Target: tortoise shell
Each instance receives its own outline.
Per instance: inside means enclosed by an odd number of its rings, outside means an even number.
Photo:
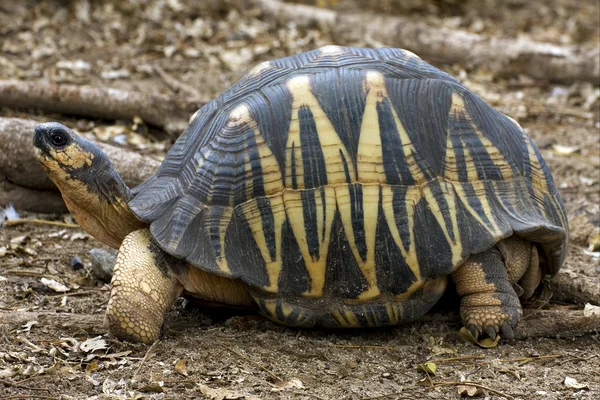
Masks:
[[[167,252],[203,270],[242,281],[262,298],[295,299],[350,302],[381,298],[405,298],[431,280],[448,275],[471,255],[491,248],[496,242],[515,234],[539,244],[545,274],[556,274],[565,256],[568,227],[565,212],[552,177],[536,146],[515,121],[495,110],[453,78],[407,51],[396,49],[363,49],[329,46],[317,50],[261,64],[224,93],[197,112],[152,179],[136,189],[130,206],[139,219],[148,223],[155,241]]]

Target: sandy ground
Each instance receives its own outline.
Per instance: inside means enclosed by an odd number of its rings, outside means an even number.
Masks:
[[[504,343],[493,349],[482,349],[460,341],[456,298],[451,298],[422,321],[398,328],[364,331],[311,331],[288,329],[241,311],[199,307],[180,300],[169,315],[163,338],[152,347],[121,342],[103,336],[102,317],[110,288],[91,274],[89,250],[102,245],[78,229],[50,226],[24,225],[0,229],[0,276],[0,311],[6,315],[29,312],[65,314],[64,323],[50,323],[43,317],[16,326],[5,319],[0,326],[0,399],[158,398],[247,399],[443,399],[467,396],[496,399],[600,399],[600,336],[596,334],[573,339],[547,338]],[[171,76],[209,98],[231,85],[256,63],[332,43],[326,32],[283,26],[227,2],[205,2],[148,0],[126,2],[0,1],[0,78],[94,85],[174,94],[173,88],[152,68],[157,65]],[[571,249],[564,268],[595,278],[600,274],[599,259],[585,250],[600,225],[600,156],[599,87],[579,81],[567,86],[534,81],[524,76],[498,78],[481,66],[440,65],[503,112],[517,119],[538,144],[559,185],[571,223]],[[415,2],[384,1],[375,11],[411,13],[429,23],[510,37],[522,35],[554,43],[598,46],[598,5],[595,1],[580,2],[557,0],[535,5],[514,0],[509,2],[439,1],[421,2],[427,6],[409,6]],[[58,120],[92,136],[161,157],[168,145],[155,130],[132,132],[130,121],[101,121],[42,114],[34,110],[1,110],[0,115],[46,120]],[[41,280],[53,279],[69,289],[61,295]],[[436,375],[429,376],[417,366],[429,361],[437,365]],[[69,216],[21,215],[63,221]],[[83,268],[71,267],[73,256],[81,257]],[[353,1],[346,7],[360,7],[365,2]],[[575,379],[581,388],[569,387],[570,378]],[[478,386],[458,386],[463,381],[475,382]],[[194,93],[181,88],[181,97]],[[551,307],[579,307],[554,303]],[[344,2],[329,2],[339,9]],[[364,42],[336,44],[370,45]]]

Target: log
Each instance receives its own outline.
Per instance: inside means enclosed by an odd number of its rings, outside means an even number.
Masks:
[[[561,45],[534,41],[526,38],[513,39],[481,35],[463,30],[432,26],[413,18],[408,17],[373,14],[341,12],[299,4],[284,3],[276,0],[246,0],[246,6],[257,8],[267,17],[272,18],[283,24],[292,23],[305,28],[317,27],[329,31],[337,43],[364,42],[366,38],[382,43],[386,46],[403,48],[411,51],[426,59],[436,63],[472,65],[483,65],[501,75],[527,74],[538,80],[561,82],[569,82],[583,80],[598,84],[600,77],[600,49],[596,48],[586,50],[582,47]]]
[[[527,315],[527,310],[524,318],[519,323],[514,337],[518,340],[522,340],[530,338],[553,338],[557,337],[564,338],[576,337],[600,332],[600,317],[596,316],[586,317],[583,314],[583,310],[574,310],[560,309],[538,310]]]
[[[589,277],[581,274],[577,274],[569,270],[563,269],[551,280],[552,295],[551,299],[569,303],[582,304],[591,303],[589,304],[600,306],[600,278],[596,277]]]
[[[49,180],[35,157],[32,138],[34,129],[38,122],[29,120],[14,118],[0,118],[0,176],[4,176],[11,183],[27,188],[39,190],[57,190],[53,183]],[[124,149],[103,143],[96,143],[109,158],[118,172],[129,187],[135,187],[144,181],[156,171],[160,163],[152,158]],[[35,201],[46,202],[46,198],[37,196],[37,199],[32,199],[30,204],[36,207],[44,205],[43,203],[35,205]],[[15,206],[25,209],[20,206],[18,202],[14,202]],[[38,208],[37,212],[44,212]]]
[[[582,310],[551,309],[551,310],[534,311],[520,322],[515,336],[517,340],[522,340],[538,338],[570,338],[600,332],[600,317],[585,317]],[[103,316],[96,314],[70,314],[65,313],[10,311],[0,310],[0,327],[11,329],[18,328],[30,321],[36,320],[42,326],[51,330],[59,330],[65,333],[75,334],[80,333],[105,333],[107,329],[103,328]]]
[[[36,109],[48,112],[52,112],[113,120],[120,119],[130,120],[137,116],[147,123],[163,129],[175,139],[185,129],[191,116],[205,101],[201,100],[190,101],[181,97],[174,97],[144,92],[131,92],[109,88],[72,85],[41,82],[26,82],[15,80],[0,80],[0,106],[25,109]]]
[[[57,191],[49,190],[38,190],[16,185],[9,182],[3,177],[0,176],[0,208],[11,204],[16,208],[20,210],[25,210],[33,212],[56,214],[64,214],[69,212],[63,201],[61,194]]]

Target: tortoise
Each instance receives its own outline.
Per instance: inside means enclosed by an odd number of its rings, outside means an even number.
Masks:
[[[175,298],[186,292],[210,302],[258,309],[259,313],[276,322],[295,327],[349,328],[391,326],[420,318],[441,298],[450,276],[461,299],[460,312],[463,323],[475,337],[512,338],[522,312],[520,300],[531,298],[544,279],[557,273],[564,260],[568,243],[568,221],[551,173],[536,146],[516,121],[498,112],[454,78],[428,64],[409,51],[391,48],[369,49],[331,46],[259,64],[237,83],[196,112],[153,177],[130,191],[97,146],[59,123],[42,123],[35,128],[34,143],[39,161],[58,188],[75,219],[92,237],[119,250],[104,322],[117,338],[151,343],[159,337],[165,316]]]

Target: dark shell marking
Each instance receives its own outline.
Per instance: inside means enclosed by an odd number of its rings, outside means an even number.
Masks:
[[[515,233],[539,244],[545,256],[545,272],[554,275],[564,260],[568,227],[564,209],[550,173],[539,152],[516,122],[496,111],[454,79],[408,52],[396,49],[361,49],[329,47],[259,65],[230,89],[201,109],[170,151],[155,177],[133,192],[137,195],[130,204],[137,217],[151,224],[151,232],[162,249],[206,271],[244,281],[258,297],[262,312],[290,325],[306,325],[290,304],[325,302],[356,302],[356,311],[341,310],[347,314],[374,313],[380,319],[402,311],[408,319],[414,316],[400,306],[395,310],[382,312],[392,301],[418,296],[425,282],[447,275],[471,255],[487,250],[498,241]],[[361,312],[368,299],[382,307]],[[283,320],[276,315],[283,307],[289,311]],[[354,326],[338,319],[340,326]]]

